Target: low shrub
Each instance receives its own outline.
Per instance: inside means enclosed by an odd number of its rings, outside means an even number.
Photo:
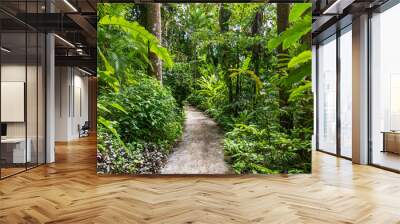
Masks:
[[[97,168],[98,173],[113,173],[146,174],[151,174],[158,173],[160,169],[167,160],[168,155],[158,144],[144,142],[140,143],[136,142],[129,143],[124,146],[117,141],[105,130],[98,135],[98,139]]]
[[[163,81],[164,86],[166,86],[171,89],[172,94],[176,100],[177,104],[182,107],[187,97],[192,93],[193,89],[193,73],[191,67],[189,63],[175,63],[173,68],[164,72]]]
[[[272,130],[260,129],[253,125],[247,125],[239,124],[230,132],[225,135],[224,146],[225,152],[230,158],[234,171],[241,174],[246,173],[260,173],[264,174],[279,173],[297,173],[310,172],[311,168],[309,158],[311,158],[311,143],[298,138],[294,135],[290,135]]]
[[[110,93],[106,98],[113,101],[123,107],[127,113],[117,109],[110,109],[112,110],[109,116],[111,120],[116,121],[118,125],[116,129],[125,143],[142,141],[155,143],[167,150],[182,133],[182,129],[183,115],[182,110],[178,107],[174,98],[169,90],[161,86],[158,81],[150,77],[143,76],[138,81],[116,93]]]
[[[100,125],[98,129],[98,171],[101,173],[158,173],[165,161],[176,140],[181,136],[182,132],[183,114],[182,110],[177,104],[169,89],[160,85],[158,81],[153,78],[147,76],[137,75],[136,81],[118,91],[99,95],[98,101],[100,105],[109,105],[109,108],[101,109],[101,117],[107,117],[111,129]],[[117,133],[118,138],[114,137]]]

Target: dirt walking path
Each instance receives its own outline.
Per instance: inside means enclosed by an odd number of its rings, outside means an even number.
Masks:
[[[230,166],[224,161],[223,145],[223,133],[215,121],[208,117],[202,112],[193,107],[189,106],[185,107],[186,117],[184,133],[182,141],[175,147],[166,164],[161,171],[162,174],[225,174],[231,172]]]

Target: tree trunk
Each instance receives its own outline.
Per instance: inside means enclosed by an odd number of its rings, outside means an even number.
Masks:
[[[262,29],[261,31],[262,26],[263,10],[261,7],[256,13],[256,14],[253,21],[251,31],[252,36],[254,36],[262,34]],[[254,71],[258,76],[260,75],[259,72],[259,65],[262,47],[260,43],[255,43],[253,46],[252,53],[254,65],[255,66]]]
[[[146,4],[146,26],[147,30],[157,37],[161,44],[161,38],[162,34],[161,27],[161,4],[159,3],[150,3]],[[153,53],[149,51],[149,58],[152,64],[152,68],[149,68],[149,74],[157,79],[162,83],[162,61]]]
[[[289,112],[287,111],[289,94],[287,90],[284,86],[280,86],[279,89],[279,105],[281,110],[286,111],[286,113],[280,113],[280,118],[279,116],[280,124],[281,126],[284,131],[289,132],[293,127],[293,119]],[[277,4],[277,28],[278,34],[282,33],[283,32],[288,28],[289,24],[288,17],[289,19],[290,5],[288,4]],[[281,55],[289,53],[286,51],[288,50],[283,50],[282,46],[281,44],[278,48],[278,59]]]
[[[233,101],[233,92],[232,87],[233,89],[232,81],[229,75],[228,70],[229,69],[226,65],[228,64],[227,59],[228,61],[228,50],[226,44],[222,44],[222,52],[221,56],[219,60],[225,73],[225,77],[224,77],[227,84],[228,90],[228,94],[229,102],[232,103]],[[229,26],[228,21],[231,15],[231,11],[226,8],[224,4],[220,4],[219,15],[219,20],[220,32],[223,33],[227,32],[229,30]]]
[[[289,20],[290,5],[285,3],[281,3],[283,4],[277,4],[277,30],[278,34],[282,33],[283,32],[288,28],[289,24],[288,20]],[[281,44],[278,48],[278,52],[281,53],[285,53],[287,52],[283,50]]]
[[[252,60],[254,64],[254,71],[256,75],[260,77],[260,71],[259,73],[260,67],[260,63],[262,52],[263,46],[259,43],[255,43],[252,48]],[[263,10],[263,8],[262,7],[256,12],[252,25],[251,32],[252,36],[261,35],[262,33]],[[257,102],[257,93],[256,84],[255,82],[253,87],[254,95],[254,107]]]

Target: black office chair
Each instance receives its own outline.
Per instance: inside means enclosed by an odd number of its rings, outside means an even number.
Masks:
[[[83,137],[87,137],[89,135],[89,131],[90,127],[89,121],[85,121],[84,125],[80,127],[80,125],[78,125],[79,134],[79,138]]]

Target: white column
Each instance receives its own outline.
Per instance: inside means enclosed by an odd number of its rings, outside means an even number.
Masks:
[[[50,163],[55,162],[55,146],[54,142],[55,130],[55,45],[54,34],[50,33],[46,35],[46,163]],[[51,1],[47,1],[46,4],[47,9],[45,10],[48,12],[54,12],[54,6]]]
[[[55,54],[54,50],[55,46],[54,39],[54,34],[47,34],[46,39],[47,50],[46,55],[47,68],[46,75],[47,73],[46,82],[47,89],[46,94],[47,99],[46,106],[47,104],[46,111],[46,116],[47,114],[46,121],[46,143],[47,147],[46,150],[47,156],[46,162],[51,163],[55,161],[55,147],[54,143],[55,127]]]
[[[354,163],[363,164],[368,164],[368,15],[362,15],[354,19],[353,20],[352,29],[353,33],[352,37],[353,53],[352,60],[353,64],[352,68],[353,72],[352,87],[352,96],[353,94],[352,104],[352,159]]]

